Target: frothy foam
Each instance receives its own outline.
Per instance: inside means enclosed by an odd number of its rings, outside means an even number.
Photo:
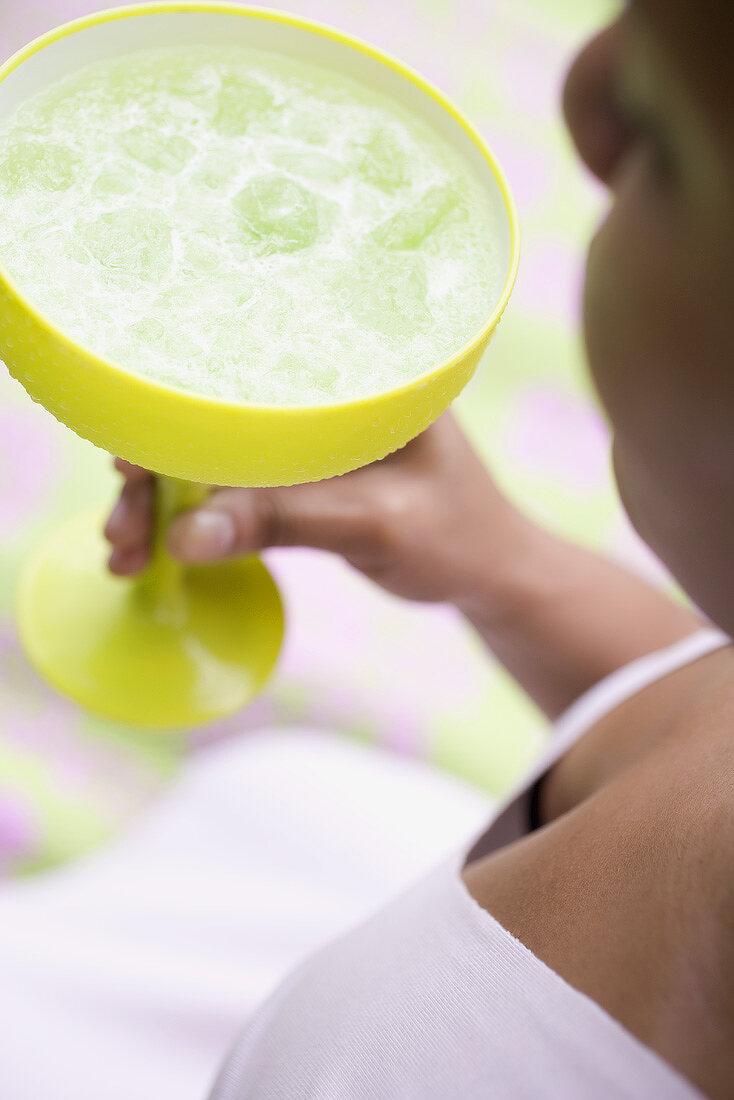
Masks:
[[[488,315],[502,286],[496,214],[460,156],[392,101],[314,66],[238,48],[188,47],[149,50],[91,66],[27,101],[0,129],[0,258],[27,295],[68,335],[124,368],[159,382],[228,400],[277,405],[319,404],[352,399],[393,388],[433,368],[470,338]]]

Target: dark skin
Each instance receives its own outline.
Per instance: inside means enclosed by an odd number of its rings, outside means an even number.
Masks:
[[[729,634],[734,634],[734,587],[730,582],[734,534],[734,462],[731,456],[734,273],[734,142],[732,135],[734,18],[726,1],[640,0],[584,51],[569,74],[563,106],[581,157],[612,191],[612,208],[590,250],[584,325],[592,374],[613,429],[615,468],[623,501],[635,525],[703,610]],[[653,684],[602,719],[547,775],[539,792],[543,828],[499,852],[469,861],[463,879],[477,901],[561,976],[588,995],[713,1100],[734,1098],[734,651],[728,646]],[[695,632],[702,620],[624,571],[539,529],[505,499],[449,415],[387,461],[328,482],[286,489],[216,491],[198,512],[179,517],[170,531],[170,547],[185,561],[211,560],[271,545],[312,545],[340,554],[376,582],[407,598],[452,601],[464,612],[502,662],[550,717],[555,717],[584,690],[620,665]],[[108,526],[114,572],[135,574],[147,561],[154,488],[151,475],[121,463],[127,484]]]

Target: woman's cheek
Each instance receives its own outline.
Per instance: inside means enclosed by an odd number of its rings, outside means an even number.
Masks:
[[[583,313],[584,333],[589,369],[600,399],[611,420],[615,423],[614,380],[614,364],[618,356],[619,330],[619,320],[624,317],[624,304],[618,301],[615,287],[619,282],[610,276],[608,238],[610,227],[608,219],[602,225],[592,240],[588,250],[583,300]]]
[[[665,388],[665,379],[660,374],[660,365],[669,362],[670,325],[668,319],[660,314],[666,295],[666,273],[660,270],[662,257],[660,245],[649,225],[639,216],[638,203],[631,188],[619,192],[611,210],[592,241],[588,255],[584,299],[584,329],[590,371],[599,396],[615,430],[641,443],[650,430],[650,418],[658,406],[661,385]]]

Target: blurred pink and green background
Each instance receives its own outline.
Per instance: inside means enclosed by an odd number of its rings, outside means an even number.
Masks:
[[[184,753],[205,752],[209,742],[267,725],[310,725],[377,742],[389,750],[430,760],[496,794],[508,789],[545,736],[543,720],[482,648],[470,629],[450,609],[406,605],[380,593],[332,557],[305,550],[272,552],[267,557],[283,588],[288,610],[288,640],[276,675],[263,695],[246,713],[195,735],[163,735],[118,728],[82,712],[41,684],[19,651],[12,616],[13,590],[28,549],[63,517],[91,504],[113,499],[116,483],[108,457],[65,430],[1,371],[0,385],[0,874],[26,873],[77,856],[121,829],[173,776]],[[616,503],[609,473],[607,432],[585,382],[579,320],[584,247],[602,210],[603,196],[575,162],[557,107],[563,74],[577,46],[617,8],[613,0],[290,0],[290,10],[341,26],[404,58],[457,100],[488,138],[507,171],[518,202],[523,232],[522,268],[513,300],[479,372],[457,405],[460,417],[481,452],[516,499],[553,528],[656,576],[659,569],[631,532]],[[97,0],[4,0],[0,10],[0,55],[4,58],[43,30],[102,6]]]

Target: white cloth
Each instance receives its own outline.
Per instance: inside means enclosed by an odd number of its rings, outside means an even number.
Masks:
[[[189,763],[174,787],[115,845],[75,865],[0,887],[0,1095],[3,1100],[203,1100],[236,1032],[249,1017],[253,1021],[229,1060],[214,1093],[216,1100],[327,1098],[350,1100],[470,1097],[639,1097],[688,1100],[696,1094],[649,1052],[514,941],[465,892],[458,873],[469,839],[490,816],[491,802],[471,788],[419,763],[394,759],[375,749],[307,730],[253,734],[209,750]],[[728,640],[710,631],[621,672],[590,693],[559,725],[556,746],[534,771],[531,780],[597,717],[638,687]],[[527,828],[525,788],[496,822],[518,834]],[[383,913],[295,971],[304,958],[390,902]],[[493,1060],[506,1091],[470,1077]],[[455,1075],[481,1035],[484,1060]],[[624,1090],[628,1069],[654,1089]],[[559,1005],[550,1026],[536,998]],[[494,986],[477,984],[476,972],[490,973],[497,959]],[[573,1039],[581,1027],[600,1064]],[[294,973],[258,1014],[254,1011],[290,971]],[[440,868],[406,893],[404,889],[440,860]],[[594,1085],[579,1093],[579,1080]]]
[[[124,837],[90,857],[34,878],[0,885],[0,1100],[205,1100],[218,1069],[245,1021],[299,961],[370,914],[431,868],[489,818],[491,802],[475,790],[424,764],[394,758],[375,748],[317,732],[295,729],[246,735],[211,748],[191,759],[173,785]]]
[[[221,1074],[211,1100],[466,1100],[700,1100],[699,1092],[586,996],[569,985],[514,938],[474,901],[459,877],[469,849],[464,845],[445,864],[385,909],[299,967],[252,1020]],[[705,632],[617,672],[578,702],[559,724],[557,739],[478,846],[487,853],[528,831],[527,794],[530,784],[604,713],[649,682],[730,641],[717,632]]]

